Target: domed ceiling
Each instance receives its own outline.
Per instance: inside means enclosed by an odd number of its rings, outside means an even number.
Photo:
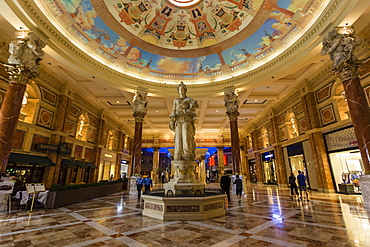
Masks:
[[[200,78],[202,73],[203,78],[214,78],[222,75],[225,70],[245,72],[253,68],[253,65],[282,51],[303,34],[319,13],[325,1],[314,0],[160,0],[50,0],[45,3],[53,14],[52,18],[61,32],[80,45],[81,49],[90,54],[94,51],[94,56],[99,56],[101,61],[106,64],[112,63],[124,66],[124,74],[157,78],[189,80],[196,80]]]

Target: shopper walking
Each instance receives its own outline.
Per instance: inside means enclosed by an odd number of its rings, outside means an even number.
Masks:
[[[300,195],[300,200],[302,200],[302,195],[303,191],[305,192],[306,200],[309,201],[308,196],[307,186],[306,182],[306,178],[301,170],[300,171],[299,169],[297,178],[299,187]]]
[[[290,199],[292,199],[293,200],[295,196],[298,200],[299,196],[298,189],[296,182],[296,178],[293,172],[292,171],[289,177],[290,193]]]
[[[242,187],[242,181],[239,177],[239,175],[236,175],[236,180],[232,183],[236,184],[236,194],[239,200],[238,203],[242,202],[241,201],[242,191],[243,190]]]
[[[146,177],[145,177],[143,181],[144,183],[145,189],[144,193],[146,193],[150,192],[150,188],[152,187],[152,179],[148,176]]]
[[[230,188],[231,180],[227,173],[228,172],[224,172],[224,176],[221,177],[220,184],[222,190],[225,191],[226,195],[227,195],[228,201],[228,202],[232,201],[230,199]]]
[[[136,181],[137,190],[138,194],[138,199],[142,198],[141,197],[141,194],[144,182],[143,177],[141,174],[140,176]]]

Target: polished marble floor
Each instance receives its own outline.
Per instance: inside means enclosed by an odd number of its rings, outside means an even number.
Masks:
[[[298,201],[290,199],[288,189],[265,185],[248,185],[240,204],[233,194],[231,202],[227,204],[227,216],[201,221],[162,221],[155,219],[141,216],[143,201],[138,201],[136,196],[131,196],[126,193],[118,193],[55,209],[38,209],[31,213],[21,210],[0,214],[0,246],[96,246],[169,246],[174,247],[178,246],[189,247],[215,246],[219,247],[234,246],[332,246],[336,247],[347,246],[370,246],[370,211],[363,208],[361,196],[310,192],[310,201]],[[214,188],[218,184],[211,184]]]

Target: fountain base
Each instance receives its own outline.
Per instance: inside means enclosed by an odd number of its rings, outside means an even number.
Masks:
[[[145,194],[142,197],[144,201],[144,205],[143,216],[147,216],[155,218],[161,220],[169,221],[174,220],[203,220],[216,217],[224,216],[226,214],[225,203],[226,194],[221,194],[210,195],[202,197],[167,197],[155,195]]]

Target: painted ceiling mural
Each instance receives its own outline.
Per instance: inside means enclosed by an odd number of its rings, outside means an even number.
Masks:
[[[80,42],[85,45],[93,43],[97,46],[96,53],[107,60],[114,62],[120,57],[124,57],[129,65],[137,71],[145,67],[160,73],[172,73],[177,74],[196,73],[200,71],[218,71],[223,64],[234,68],[234,70],[247,67],[273,52],[277,47],[287,44],[312,18],[315,11],[323,0],[202,0],[198,1],[194,0],[195,4],[185,8],[173,6],[188,1],[178,0],[109,0],[103,1],[107,9],[124,30],[117,32],[112,30],[110,22],[100,16],[94,8],[94,2],[101,2],[98,0],[48,0],[48,4],[57,17],[68,15],[68,22],[73,23],[68,29],[76,38]],[[237,43],[231,47],[205,56],[196,56],[189,58],[165,56],[156,54],[155,50],[145,50],[146,47],[139,47],[130,44],[125,36],[128,32],[150,44],[166,49],[176,50],[199,49],[236,39]],[[250,34],[242,38],[234,36],[242,29],[251,29]],[[259,21],[255,21],[257,15]],[[260,14],[263,10],[265,15]]]

